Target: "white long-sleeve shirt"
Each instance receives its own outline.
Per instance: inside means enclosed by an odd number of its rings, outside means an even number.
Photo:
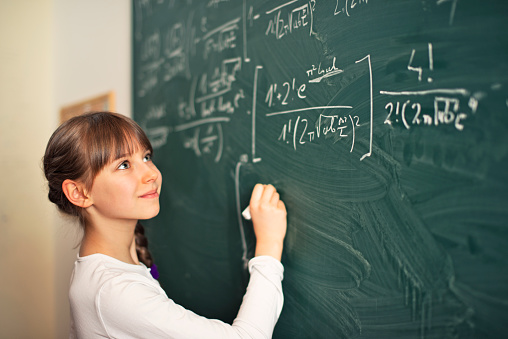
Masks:
[[[69,294],[71,309],[71,338],[222,338],[270,338],[281,311],[283,303],[283,296],[281,282],[283,278],[283,265],[273,257],[265,256],[255,257],[249,261],[250,280],[238,314],[232,325],[220,321],[205,318],[185,309],[168,298],[166,294],[144,265],[132,265],[102,254],[95,254],[77,258],[73,272]]]

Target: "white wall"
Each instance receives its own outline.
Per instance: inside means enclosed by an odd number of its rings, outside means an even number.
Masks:
[[[56,102],[58,109],[62,105],[70,104],[113,90],[116,94],[116,111],[130,115],[131,105],[131,22],[131,0],[55,0],[55,29],[56,46],[55,50],[56,72]]]
[[[77,236],[76,226],[59,216],[46,197],[47,192],[40,165],[46,143],[58,123],[59,108],[113,90],[116,94],[116,111],[131,115],[130,60],[131,56],[130,37],[131,0],[0,0],[0,258],[0,338],[68,338],[69,316],[67,297],[68,283],[76,253]]]

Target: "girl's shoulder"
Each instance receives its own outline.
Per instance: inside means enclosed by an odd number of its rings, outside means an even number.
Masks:
[[[92,281],[98,283],[104,282],[111,279],[140,280],[138,279],[145,280],[145,279],[152,280],[149,270],[144,264],[137,265],[126,263],[104,254],[98,253],[81,257],[78,256],[74,266],[73,277],[73,281],[77,279],[84,278],[85,281]]]
[[[84,297],[95,298],[102,290],[121,285],[138,284],[155,289],[159,292],[163,292],[158,282],[153,279],[148,268],[144,265],[135,265],[126,263],[106,255],[98,253],[82,257],[78,257],[75,264],[71,280],[70,299],[74,296],[79,299]]]

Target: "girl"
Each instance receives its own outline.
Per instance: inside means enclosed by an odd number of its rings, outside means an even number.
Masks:
[[[270,338],[281,311],[283,302],[282,286],[283,268],[280,261],[286,229],[286,208],[272,185],[255,185],[251,196],[250,207],[256,238],[255,257],[249,261],[250,281],[238,314],[232,325],[204,318],[174,303],[150,274],[150,262],[143,263],[143,255],[152,260],[143,244],[143,235],[137,220],[153,218],[159,211],[159,197],[162,181],[161,174],[152,161],[152,147],[146,135],[134,121],[122,115],[106,112],[98,112],[75,117],[62,124],[50,138],[43,160],[45,173],[49,187],[49,198],[62,212],[78,217],[85,231],[72,277],[69,295],[71,308],[71,338]]]

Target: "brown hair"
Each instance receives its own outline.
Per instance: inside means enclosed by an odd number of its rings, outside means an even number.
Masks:
[[[89,191],[92,187],[93,181],[102,168],[114,159],[126,153],[130,154],[134,152],[140,147],[153,152],[150,141],[139,125],[131,119],[120,114],[109,112],[92,112],[71,118],[58,127],[49,140],[43,160],[44,173],[48,182],[49,189],[48,198],[64,213],[78,217],[83,226],[85,221],[82,208],[71,203],[66,197],[62,188],[63,181],[68,179],[82,182]],[[149,268],[153,262],[146,246],[147,242],[143,231],[139,232],[141,224],[135,229],[138,258]],[[149,264],[145,262],[145,258],[149,259]],[[142,255],[146,251],[148,255]]]

